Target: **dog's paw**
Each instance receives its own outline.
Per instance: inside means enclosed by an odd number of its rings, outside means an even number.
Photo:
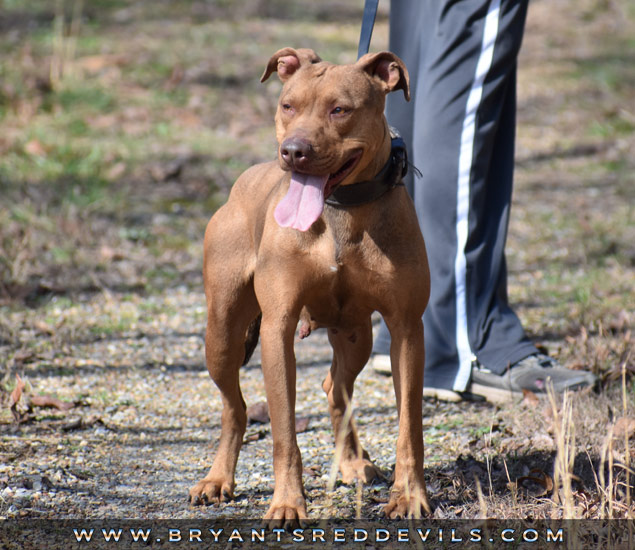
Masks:
[[[189,502],[194,505],[211,505],[229,501],[233,499],[233,484],[227,482],[223,480],[211,479],[204,478],[191,488],[189,492]]]
[[[264,518],[264,522],[271,527],[283,527],[298,526],[308,519],[306,508],[306,503],[304,497],[300,496],[280,503],[273,502]]]
[[[432,512],[432,508],[428,500],[424,487],[417,490],[409,491],[410,495],[406,495],[405,492],[393,489],[389,502],[384,508],[384,514],[391,519],[419,519],[426,516],[430,516]]]
[[[342,482],[345,484],[352,484],[355,480],[359,480],[366,484],[375,479],[384,479],[384,477],[380,470],[367,458],[356,458],[347,460],[342,459],[340,463],[340,470],[342,477]]]

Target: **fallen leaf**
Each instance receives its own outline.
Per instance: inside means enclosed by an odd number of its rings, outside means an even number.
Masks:
[[[16,374],[17,383],[10,397],[10,408],[15,420],[19,422],[23,421],[34,406],[45,408],[55,408],[61,411],[67,411],[75,407],[75,403],[66,402],[50,396],[32,395],[27,395],[26,389],[28,385]]]
[[[531,391],[526,389],[522,389],[523,395],[523,403],[531,407],[535,407],[539,405],[540,401],[536,394]]]
[[[245,444],[263,439],[266,435],[267,431],[260,430],[260,431],[246,435],[243,442]]]
[[[109,246],[104,244],[100,248],[99,253],[101,258],[105,261],[119,261],[125,259],[125,255],[120,251],[116,250]],[[208,376],[207,370],[203,373]]]
[[[117,125],[119,121],[116,115],[112,113],[102,114],[94,116],[90,116],[85,118],[86,123],[92,128],[97,129],[106,129],[111,128]]]
[[[322,473],[320,466],[314,465],[308,467],[303,469],[303,473],[306,475],[313,477],[319,477],[323,474]]]
[[[89,73],[96,73],[101,71],[106,68],[116,66],[123,66],[127,61],[127,57],[120,54],[104,54],[102,55],[98,55],[86,56],[76,59],[75,64],[79,68]]]
[[[33,350],[29,349],[22,348],[16,352],[12,358],[13,362],[17,364],[21,364],[27,362],[36,357],[36,355]],[[27,390],[28,392],[28,387]]]
[[[55,334],[54,333],[54,329],[48,325],[48,324],[43,321],[37,319],[34,323],[34,327],[41,333],[51,335]]]
[[[167,115],[170,119],[174,120],[178,120],[179,125],[182,126],[192,128],[199,128],[203,126],[203,122],[200,116],[188,109],[182,108],[176,109],[168,109]]]
[[[16,374],[17,384],[10,396],[10,410],[15,421],[19,423],[28,418],[29,408],[30,408],[28,400],[24,391],[26,387],[26,383]]]
[[[524,487],[524,482],[529,481],[537,484],[543,488],[543,492],[534,496],[538,497],[542,497],[550,494],[553,490],[554,485],[553,480],[548,474],[543,471],[539,469],[532,469],[528,476],[523,476],[517,479],[518,484]]]
[[[16,386],[11,393],[11,407],[17,404],[20,400],[22,396],[22,393],[26,386],[26,383],[22,381],[22,380],[18,374],[16,374],[16,378],[17,382]]]
[[[164,87],[168,90],[172,90],[182,83],[185,76],[185,72],[182,65],[176,64],[173,68],[170,75],[169,79],[165,82]]]
[[[545,420],[549,422],[553,422],[554,416],[554,408],[550,405],[546,405],[542,410],[542,415]]]
[[[296,433],[301,433],[307,430],[309,425],[309,419],[305,417],[296,417],[295,423],[295,427]]]
[[[30,155],[34,156],[45,157],[47,152],[46,150],[40,141],[36,139],[32,139],[26,143],[24,147],[24,151]]]
[[[185,164],[185,159],[177,159],[175,160],[163,163],[157,163],[150,166],[149,170],[153,179],[158,182],[163,182],[172,179],[178,178]]]
[[[248,420],[252,422],[263,423],[267,423],[270,421],[268,405],[266,401],[262,401],[252,405],[248,407],[246,411]]]
[[[107,170],[106,174],[106,178],[111,181],[117,180],[123,176],[126,171],[126,164],[122,162],[117,162]]]
[[[32,405],[44,408],[55,408],[61,411],[66,411],[72,409],[75,405],[70,402],[66,402],[56,398],[48,396],[31,396],[31,403]]]
[[[613,430],[613,436],[616,438],[625,438],[625,437],[629,439],[635,435],[635,419],[627,417],[620,417],[615,423]]]
[[[91,427],[97,424],[104,426],[109,429],[112,429],[104,421],[99,415],[92,415],[86,418],[81,417],[75,418],[71,420],[67,423],[61,427],[62,431],[67,432],[79,429],[86,429]]]
[[[372,494],[367,497],[368,501],[372,503],[381,504],[385,504],[389,501],[387,497],[383,497],[380,495],[376,495]]]

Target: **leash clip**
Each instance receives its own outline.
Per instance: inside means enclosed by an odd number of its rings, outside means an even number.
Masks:
[[[407,148],[405,142],[396,128],[390,126],[389,128],[391,139],[391,154],[394,164],[398,166],[401,165],[401,170],[400,179],[405,177],[408,171],[408,159]],[[396,181],[392,186],[396,186]]]

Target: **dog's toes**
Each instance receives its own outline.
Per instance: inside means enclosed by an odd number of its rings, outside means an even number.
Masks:
[[[264,524],[271,528],[289,528],[300,527],[304,525],[308,519],[304,497],[301,496],[295,499],[290,499],[282,504],[276,505],[272,504],[264,518]]]
[[[190,489],[189,494],[189,500],[191,504],[195,506],[202,505],[217,505],[221,502],[226,502],[233,499],[233,492],[231,486],[224,481],[218,480],[203,479]]]
[[[391,519],[418,519],[430,516],[432,512],[432,508],[429,503],[426,493],[424,491],[417,494],[410,494],[410,498],[407,498],[405,494],[398,492],[393,492],[388,503],[384,508],[384,512],[385,516]]]
[[[342,477],[342,482],[347,485],[353,483],[357,480],[362,481],[365,485],[376,479],[385,479],[385,477],[379,469],[367,458],[357,458],[350,460],[340,462],[340,470]]]
[[[195,495],[195,496],[190,495],[188,499],[191,505],[195,506],[199,506],[204,504],[203,498],[199,495]]]
[[[384,514],[387,518],[395,520],[399,520],[408,517],[406,511],[408,507],[404,498],[404,502],[395,501],[391,500],[384,508]],[[416,513],[415,516],[416,519]]]

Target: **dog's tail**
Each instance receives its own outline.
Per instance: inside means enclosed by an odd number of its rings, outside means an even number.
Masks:
[[[245,354],[244,359],[242,365],[246,365],[250,359],[257,345],[259,337],[260,327],[262,316],[261,312],[250,324],[247,331],[246,335],[245,346]]]

